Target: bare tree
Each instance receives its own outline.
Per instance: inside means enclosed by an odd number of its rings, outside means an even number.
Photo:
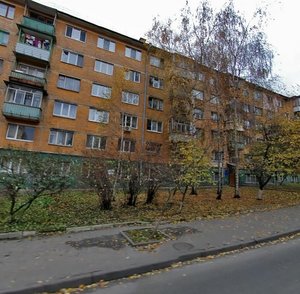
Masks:
[[[148,34],[152,43],[172,52],[176,52],[185,55],[194,61],[194,68],[200,68],[204,65],[214,70],[217,80],[221,80],[225,74],[227,84],[221,83],[219,84],[228,91],[228,101],[233,107],[232,117],[233,133],[233,140],[235,164],[235,187],[234,198],[240,198],[239,183],[240,156],[238,145],[238,126],[239,126],[237,105],[240,98],[240,87],[245,80],[252,83],[262,84],[264,80],[270,76],[272,72],[272,67],[273,53],[264,33],[263,32],[263,27],[267,18],[266,10],[260,8],[255,11],[251,20],[247,21],[234,7],[233,1],[229,1],[223,8],[216,12],[211,7],[208,1],[201,1],[195,13],[188,7],[181,11],[180,22],[170,19],[165,23],[155,18],[152,29]]]

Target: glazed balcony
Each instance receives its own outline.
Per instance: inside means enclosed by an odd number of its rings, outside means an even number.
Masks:
[[[44,78],[38,77],[28,74],[16,69],[17,70],[13,70],[10,74],[10,80],[13,81],[20,81],[20,82],[39,87],[44,88],[46,84],[46,79]]]
[[[181,142],[188,142],[192,140],[193,138],[193,136],[189,134],[181,133],[171,132],[169,135],[169,141],[176,143]]]
[[[53,25],[42,22],[32,18],[24,16],[21,25],[25,27],[41,33],[46,34],[51,36],[55,36],[55,29]]]
[[[295,113],[300,112],[300,105],[298,106],[294,106],[293,110],[294,112]]]
[[[30,121],[39,122],[41,117],[41,108],[24,105],[16,104],[17,103],[4,102],[3,109],[3,115],[8,118],[14,118],[26,120]]]
[[[19,54],[31,57],[37,59],[47,62],[49,62],[50,58],[50,50],[47,50],[40,48],[27,44],[19,42],[18,42],[16,46],[16,53]]]

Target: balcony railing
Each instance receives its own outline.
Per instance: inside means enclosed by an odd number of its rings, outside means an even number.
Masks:
[[[300,112],[300,104],[299,106],[295,106],[293,109],[294,113],[299,112]]]
[[[38,122],[40,120],[41,116],[41,110],[40,108],[23,105],[13,103],[5,102],[4,101],[3,110],[3,115],[7,117],[17,118],[27,120]]]
[[[24,17],[22,21],[22,25],[26,27],[42,33],[44,33],[53,36],[55,35],[55,29],[53,25],[47,24],[34,19],[29,17]]]
[[[31,84],[38,86],[43,87],[46,85],[46,81],[45,78],[36,77],[25,73],[20,71],[19,71],[15,70],[17,71],[12,71],[10,74],[10,79],[26,81],[30,83]]]
[[[16,52],[20,54],[28,56],[42,60],[48,62],[50,58],[50,51],[48,50],[43,49],[26,44],[18,42],[16,46]]]
[[[189,134],[184,133],[180,133],[172,132],[169,135],[169,140],[172,142],[187,142],[193,139],[193,136]]]

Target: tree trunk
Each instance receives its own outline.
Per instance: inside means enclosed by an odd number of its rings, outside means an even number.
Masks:
[[[263,200],[263,189],[261,188],[259,188],[256,199],[259,200]]]
[[[191,187],[191,191],[190,195],[198,195],[197,191],[194,185]]]

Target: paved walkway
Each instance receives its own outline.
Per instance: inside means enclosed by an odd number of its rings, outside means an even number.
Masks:
[[[0,240],[0,293],[28,293],[53,292],[61,288],[70,287],[97,282],[102,279],[112,279],[122,277],[168,266],[175,262],[187,260],[196,257],[205,256],[248,246],[292,233],[300,232],[300,206],[265,212],[260,212],[217,220],[204,220],[174,225],[165,224],[161,227],[176,238],[163,243],[152,251],[141,251],[129,245],[120,233],[124,228],[109,228],[93,231],[65,234],[46,237],[38,237],[16,240]]]

